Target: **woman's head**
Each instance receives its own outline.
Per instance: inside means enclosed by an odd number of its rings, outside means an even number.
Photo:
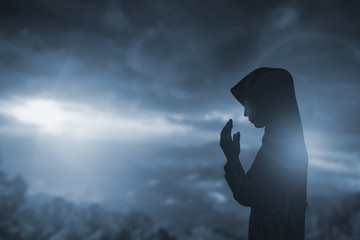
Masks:
[[[301,126],[295,94],[292,76],[288,71],[280,68],[258,68],[247,75],[236,85],[230,90],[235,97],[245,108],[244,115],[249,117],[249,119],[257,128],[272,126],[280,127],[286,130],[287,127],[293,127],[300,124]]]

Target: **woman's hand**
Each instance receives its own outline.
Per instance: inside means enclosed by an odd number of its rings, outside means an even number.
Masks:
[[[233,127],[233,123],[231,118],[226,124],[222,130],[221,132],[220,141],[220,146],[222,149],[228,161],[234,160],[238,160],[238,156],[240,153],[240,132],[237,132],[237,133],[233,135],[233,140],[231,137],[231,131]]]

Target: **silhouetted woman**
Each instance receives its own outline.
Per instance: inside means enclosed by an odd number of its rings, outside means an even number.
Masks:
[[[289,72],[283,69],[271,68],[259,68],[250,73],[231,89],[232,94],[245,108],[245,116],[258,128],[265,127],[262,145],[250,169],[246,174],[239,160],[240,148],[240,132],[236,132],[231,139],[232,119],[226,124],[221,133],[220,145],[228,161],[224,167],[226,179],[233,193],[234,199],[244,206],[251,207],[248,239],[253,240],[267,239],[266,240],[278,239],[291,240],[304,239],[307,173],[308,160],[301,122],[295,95],[292,77]]]

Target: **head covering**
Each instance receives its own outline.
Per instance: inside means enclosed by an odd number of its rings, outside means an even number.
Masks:
[[[270,72],[278,70],[274,68],[263,67],[257,69],[253,71],[247,75],[237,84],[232,88],[231,87],[231,92],[233,95],[241,104],[245,106],[245,102],[251,98],[252,94],[259,91],[260,85],[259,83],[264,82],[265,85],[266,81],[264,75],[265,75]]]
[[[240,103],[245,106],[247,100],[254,103],[257,109],[257,112],[260,111],[270,117],[266,126],[272,125],[271,129],[266,129],[270,132],[272,132],[272,137],[276,137],[280,140],[296,137],[303,137],[301,121],[297,104],[296,99],[293,80],[291,75],[287,70],[280,68],[261,67],[253,71],[247,75],[237,84],[231,89],[231,92]],[[270,137],[268,133],[266,137]]]

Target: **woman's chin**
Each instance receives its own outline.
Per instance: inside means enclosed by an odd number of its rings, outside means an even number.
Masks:
[[[261,123],[253,122],[254,126],[257,128],[261,128],[265,127],[265,124]]]

